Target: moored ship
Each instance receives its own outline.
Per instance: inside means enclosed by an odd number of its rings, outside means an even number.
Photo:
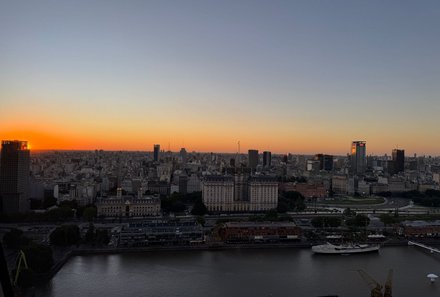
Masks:
[[[325,243],[327,244],[312,246],[312,250],[314,253],[321,254],[351,254],[364,253],[375,252],[379,251],[380,247],[379,245],[363,244],[350,244],[338,245],[334,245],[330,243]]]

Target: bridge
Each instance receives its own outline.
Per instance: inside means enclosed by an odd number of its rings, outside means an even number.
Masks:
[[[408,245],[413,246],[411,245],[416,246],[429,250],[432,253],[440,253],[440,250],[436,248],[431,247],[423,244],[412,241],[408,241]]]

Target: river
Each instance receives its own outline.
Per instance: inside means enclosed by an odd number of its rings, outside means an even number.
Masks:
[[[431,254],[414,247],[383,247],[379,253],[358,255],[338,256],[313,255],[309,249],[286,248],[278,249],[246,249],[211,251],[170,251],[133,254],[77,256],[70,259],[51,281],[37,289],[37,296],[62,297],[94,296],[117,297],[135,296],[168,297],[236,297],[279,297],[283,296],[308,297],[334,294],[343,297],[354,297],[370,296],[368,286],[355,270],[362,269],[384,284],[389,267],[394,269],[393,296],[402,297],[415,297],[440,296],[440,282],[431,284],[425,276],[429,273],[440,275],[440,255]]]

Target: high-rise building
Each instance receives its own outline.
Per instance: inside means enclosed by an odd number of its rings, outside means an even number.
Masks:
[[[269,151],[264,151],[263,154],[263,167],[270,167],[271,165],[271,152]]]
[[[256,150],[250,149],[252,150],[248,150],[248,167],[254,170],[255,170],[258,164],[259,158],[258,150]]]
[[[394,149],[393,148],[392,155],[392,159],[394,163],[394,173],[396,174],[404,171],[405,155],[404,150]]]
[[[19,141],[15,140],[11,141],[7,140],[2,142],[0,162],[0,193],[3,213],[13,213],[26,212],[29,208],[30,204],[28,198],[30,167],[30,152],[26,141]]]
[[[160,146],[159,144],[155,144],[154,146],[154,150],[153,157],[155,158],[153,158],[155,162],[158,162],[159,160]]]
[[[354,141],[352,142],[351,151],[351,171],[352,175],[361,175],[365,173],[366,169],[366,142],[364,141]]]
[[[320,170],[331,171],[333,170],[333,156],[331,155],[320,154],[316,154],[315,156],[315,160],[318,160],[320,165]]]
[[[185,148],[181,148],[179,155],[180,153],[180,158],[182,162],[182,163],[186,163],[187,161],[187,152]]]
[[[181,174],[179,177],[179,183],[178,185],[179,189],[179,193],[182,194],[187,194],[188,182],[188,176],[185,174]]]

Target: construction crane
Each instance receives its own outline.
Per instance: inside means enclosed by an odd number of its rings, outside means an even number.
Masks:
[[[363,280],[367,283],[371,290],[371,297],[392,297],[392,281],[393,271],[391,268],[388,273],[387,279],[385,283],[385,286],[383,286],[363,270],[357,270],[357,271]],[[384,292],[381,291],[384,289]]]
[[[383,297],[392,297],[392,283],[393,271],[391,268],[388,273],[387,279],[385,284],[384,293]]]
[[[18,254],[16,263],[17,263],[16,267],[16,271],[13,284],[15,285],[13,286],[17,286],[18,284],[19,277],[21,273],[24,269],[29,269],[24,252],[21,249]]]

